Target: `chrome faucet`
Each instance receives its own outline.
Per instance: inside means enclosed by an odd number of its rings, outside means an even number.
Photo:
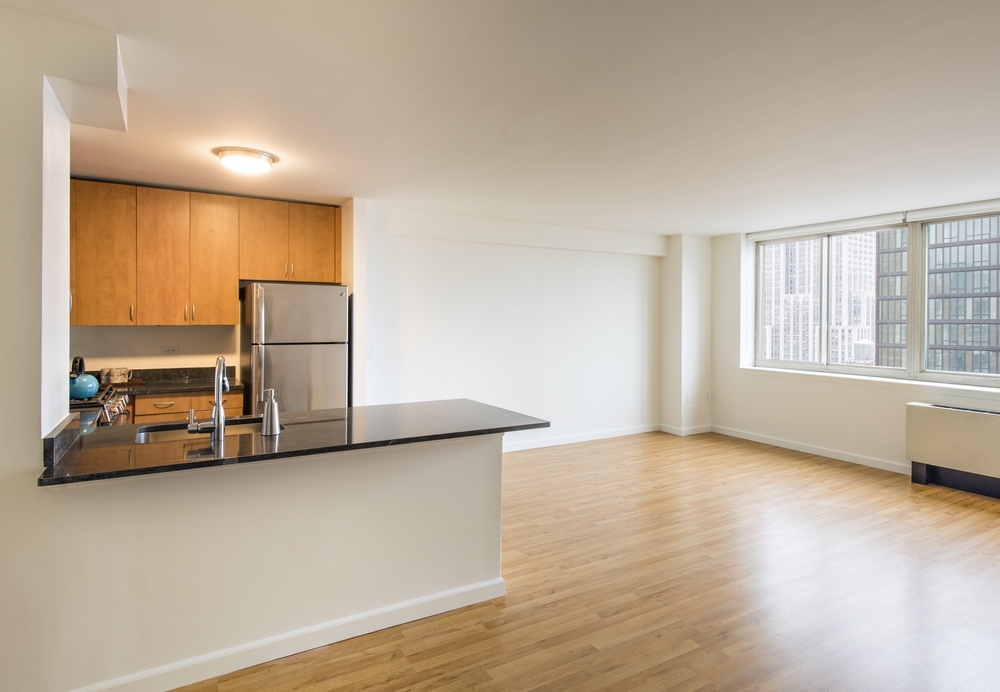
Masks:
[[[224,440],[225,436],[225,426],[226,420],[225,411],[223,405],[223,393],[231,391],[226,371],[226,364],[224,356],[219,356],[217,360],[214,381],[214,398],[212,414],[212,418],[214,426],[212,438],[215,443]]]

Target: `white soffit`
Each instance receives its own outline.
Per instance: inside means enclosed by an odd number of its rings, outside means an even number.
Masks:
[[[921,209],[846,220],[827,222],[802,226],[748,233],[747,239],[754,242],[796,237],[804,237],[846,231],[881,228],[915,222],[931,220],[942,220],[981,215],[1000,213],[1000,199],[994,199],[974,202]]]
[[[112,73],[108,60],[93,61],[99,64],[103,62],[108,68],[102,81],[96,82],[51,75],[45,77],[64,112],[71,123],[110,130],[127,131],[127,101],[128,93],[122,61],[119,41],[116,36],[109,36],[104,46],[106,53],[113,44],[114,54],[114,69]]]
[[[50,76],[46,78],[70,122],[76,124],[118,131],[127,131],[126,100],[126,90],[100,85],[86,83],[58,77]]]
[[[906,223],[906,213],[900,212],[873,216],[794,227],[757,232],[747,234],[748,240],[755,241],[775,240],[785,238],[809,236],[841,231],[848,231],[901,225]]]
[[[371,204],[368,208],[367,230],[376,234],[491,244],[665,257],[668,253],[668,237],[660,235],[574,228],[491,219],[464,217],[459,215],[394,208]]]
[[[1000,212],[1000,199],[995,199],[969,203],[922,209],[907,212],[906,217],[908,221],[922,221],[936,219],[944,219],[987,214],[992,214]]]

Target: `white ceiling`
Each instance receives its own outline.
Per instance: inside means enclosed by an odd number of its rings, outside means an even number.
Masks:
[[[357,196],[400,207],[583,227],[658,233],[751,231],[1000,196],[999,2],[995,0],[725,0],[655,1],[285,0],[281,2],[190,0],[0,0],[6,5],[118,32],[129,93],[129,133],[73,126],[71,167],[76,175],[331,203]],[[274,152],[281,161],[263,177],[244,177],[222,168],[210,150],[228,144]]]

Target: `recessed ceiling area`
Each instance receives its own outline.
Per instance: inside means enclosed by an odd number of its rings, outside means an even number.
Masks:
[[[87,177],[326,203],[361,197],[392,206],[580,227],[653,233],[718,233],[744,232],[1000,197],[1000,95],[994,85],[1000,57],[1000,3],[989,1],[888,0],[805,3],[794,0],[608,3],[567,0],[469,3],[465,0],[229,2],[98,0],[3,0],[12,7],[118,32],[129,95],[128,133],[73,126],[72,172]],[[212,149],[229,146],[266,150],[280,159],[268,173],[250,177],[224,169]]]

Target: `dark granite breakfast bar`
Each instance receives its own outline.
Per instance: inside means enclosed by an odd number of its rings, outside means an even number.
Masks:
[[[58,485],[310,455],[323,454],[549,427],[548,421],[466,399],[451,400],[281,413],[282,432],[277,437],[265,437],[257,433],[227,434],[224,445],[213,447],[209,437],[192,435],[187,439],[141,444],[135,441],[139,425],[122,425],[96,428],[84,433],[71,425],[59,433],[59,441],[50,446],[58,451],[37,481],[40,486]]]

